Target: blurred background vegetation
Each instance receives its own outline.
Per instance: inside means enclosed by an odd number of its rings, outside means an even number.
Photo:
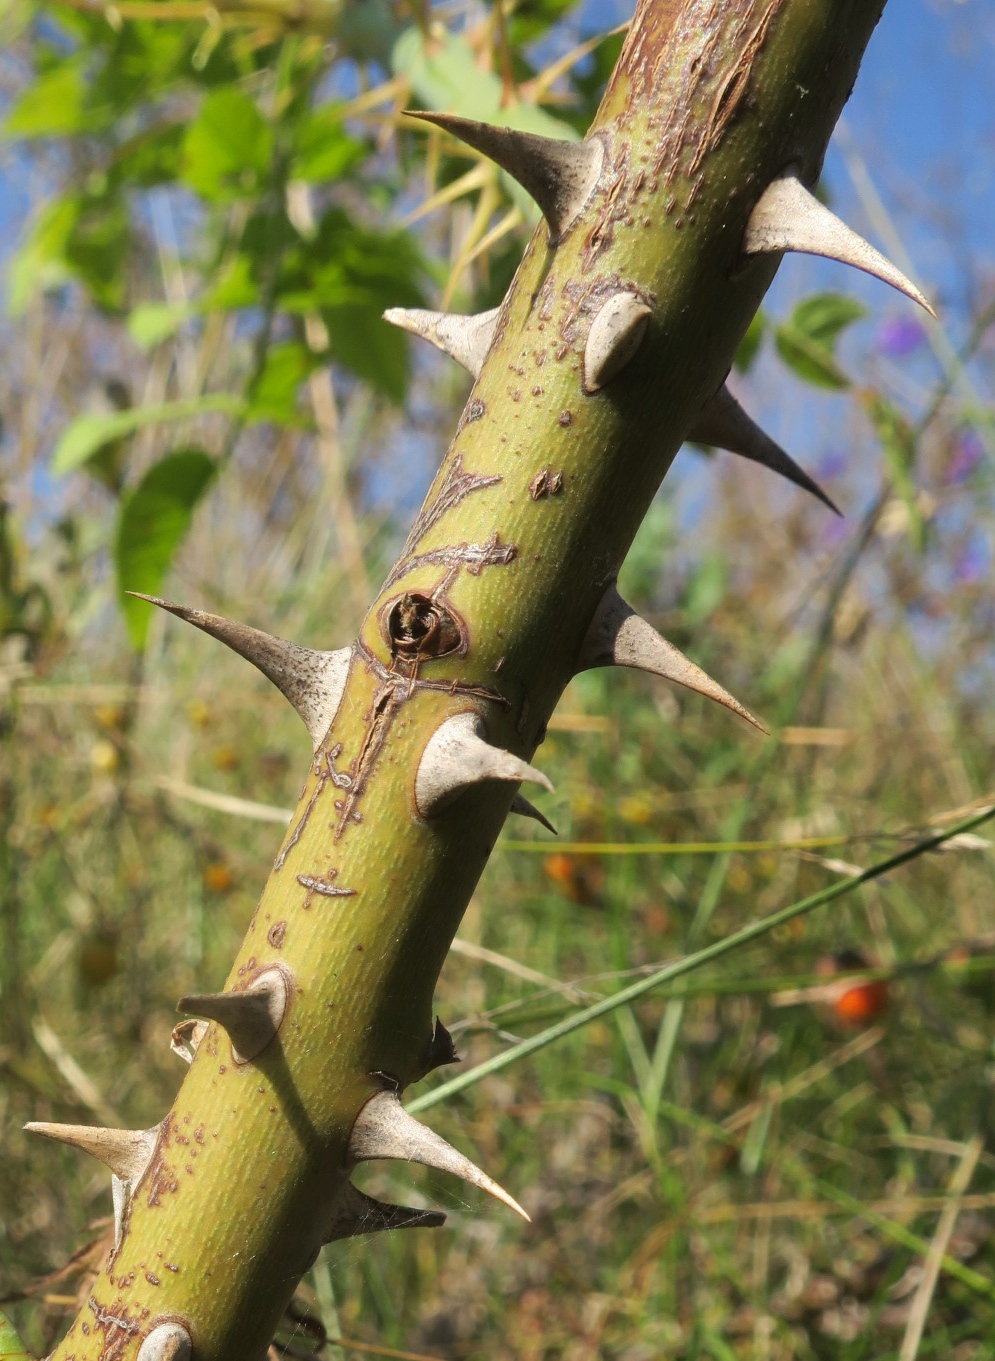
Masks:
[[[567,0],[243,0],[74,0],[3,8],[0,247],[6,315],[0,357],[0,1293],[37,1352],[53,1346],[106,1245],[111,1201],[105,1170],[20,1132],[28,1118],[150,1126],[162,1116],[184,1072],[169,1046],[178,995],[219,986],[260,890],[307,760],[307,738],[275,690],[212,642],[122,595],[126,588],[167,593],[321,648],[347,642],[390,563],[450,434],[469,379],[379,320],[388,305],[492,306],[502,297],[536,217],[494,168],[400,113],[406,107],[445,109],[568,137],[585,130],[620,44],[629,4]],[[733,385],[845,509],[845,519],[731,456],[684,450],[641,532],[622,579],[626,596],[774,728],[769,741],[694,697],[626,674],[588,673],[566,692],[541,757],[560,793],[543,803],[561,837],[509,827],[471,905],[439,989],[438,1008],[471,1068],[666,961],[824,886],[991,801],[995,786],[991,564],[995,257],[973,209],[992,201],[995,17],[989,0],[910,0],[886,18],[824,184],[833,205],[921,277],[942,313],[935,326],[878,286],[821,263],[791,260],[741,351]],[[449,1226],[327,1248],[296,1299],[279,1354],[511,1360],[995,1357],[995,905],[990,837],[975,833],[540,1051],[436,1107],[431,1122],[509,1186],[534,1217],[527,1228],[435,1176],[383,1170],[367,1184],[408,1203],[445,1204]]]

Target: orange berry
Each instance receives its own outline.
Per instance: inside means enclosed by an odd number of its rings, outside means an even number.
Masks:
[[[603,881],[603,872],[599,864],[587,857],[573,856],[560,852],[547,855],[544,859],[545,872],[568,898],[583,905],[593,905],[598,901]]]
[[[234,885],[234,876],[229,866],[223,862],[210,862],[203,870],[202,877],[205,888],[214,893],[227,893]]]
[[[879,1016],[887,1009],[889,998],[887,983],[883,980],[875,980],[857,984],[841,993],[834,1003],[834,1012],[838,1021],[845,1025],[858,1027]]]

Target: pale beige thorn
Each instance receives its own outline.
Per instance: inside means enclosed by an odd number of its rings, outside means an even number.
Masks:
[[[381,1202],[368,1196],[346,1181],[334,1200],[324,1238],[324,1242],[332,1242],[356,1236],[394,1229],[441,1226],[447,1220],[444,1212],[430,1210],[423,1210]]]
[[[213,1021],[222,1026],[231,1040],[233,1057],[237,1063],[245,1063],[257,1057],[274,1039],[284,1019],[288,1002],[288,985],[283,969],[274,966],[265,970],[243,991],[206,995],[194,995],[181,998],[176,1006],[180,1011]]]
[[[452,314],[421,309],[392,308],[384,312],[383,317],[387,322],[424,339],[455,360],[474,377],[478,377],[487,353],[493,341],[500,307],[475,315]]]
[[[641,670],[675,682],[723,705],[766,734],[768,730],[752,713],[630,608],[614,587],[610,587],[599,605],[583,642],[577,664],[578,672],[605,666],[618,665]]]
[[[555,828],[540,810],[521,794],[517,793],[514,797],[510,806],[510,812],[516,814],[525,816],[537,821],[555,836],[558,834]]]
[[[614,295],[605,302],[592,321],[585,346],[583,365],[583,388],[589,394],[593,394],[617,376],[636,354],[644,338],[652,310],[643,299],[633,292],[626,291]]]
[[[181,1325],[175,1322],[168,1322],[155,1327],[144,1339],[138,1353],[137,1361],[189,1361],[193,1354],[192,1343],[189,1332]]]
[[[761,254],[791,251],[826,257],[857,268],[896,288],[922,307],[935,319],[936,313],[921,291],[884,256],[838,218],[813,195],[795,174],[787,173],[774,180],[764,192],[751,213],[743,240],[743,249],[746,254]]]
[[[477,784],[490,781],[533,782],[553,793],[553,786],[545,775],[508,751],[492,745],[486,740],[486,730],[480,717],[475,713],[465,712],[445,720],[428,741],[421,758],[415,780],[415,801],[419,813],[424,817],[440,812],[462,792]]]
[[[488,157],[520,183],[536,202],[548,222],[551,244],[556,244],[575,219],[594,191],[602,169],[604,150],[598,139],[574,142],[541,136],[447,114],[422,111],[409,111],[407,115],[435,124]]]
[[[138,592],[128,592],[173,614],[222,642],[258,668],[283,694],[306,724],[316,752],[335,718],[345,688],[352,652],[351,648],[328,651],[313,650],[223,617]]]
[[[159,1126],[144,1130],[129,1130],[40,1122],[30,1122],[23,1127],[28,1131],[39,1134],[49,1139],[76,1147],[102,1162],[122,1182],[135,1184],[145,1172],[151,1160],[159,1134]]]
[[[179,1022],[171,1032],[170,1048],[172,1052],[189,1064],[194,1058],[209,1027],[209,1023],[203,1020],[190,1019]]]
[[[382,1091],[375,1094],[360,1111],[352,1130],[349,1143],[349,1156],[353,1163],[383,1159],[413,1162],[450,1173],[484,1190],[508,1206],[528,1221],[530,1217],[512,1196],[443,1139],[406,1112],[394,1091]]]
[[[837,506],[813,479],[772,439],[752,419],[724,385],[703,407],[689,433],[689,439],[696,443],[713,446],[746,458],[779,474],[816,497],[836,514],[841,514]]]

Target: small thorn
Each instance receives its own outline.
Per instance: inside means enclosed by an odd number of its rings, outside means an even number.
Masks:
[[[158,1325],[145,1338],[138,1353],[137,1361],[189,1361],[193,1353],[190,1335],[182,1325],[174,1322]]]
[[[381,1202],[364,1194],[347,1181],[343,1185],[334,1202],[325,1235],[324,1242],[332,1242],[360,1235],[395,1229],[426,1227],[440,1227],[447,1220],[444,1212],[429,1210],[422,1210]]]
[[[384,1159],[414,1162],[450,1173],[486,1191],[529,1221],[529,1215],[507,1192],[443,1139],[406,1112],[394,1091],[382,1091],[374,1094],[361,1110],[350,1135],[349,1156],[353,1162]]]
[[[617,665],[638,669],[675,682],[723,705],[766,734],[768,730],[753,714],[628,606],[614,587],[610,587],[597,609],[582,646],[577,666],[578,672],[599,667]]]
[[[254,665],[279,689],[301,717],[312,739],[314,750],[318,750],[334,719],[345,688],[352,650],[320,651],[309,649],[243,624],[206,612],[138,592],[127,593],[162,608],[219,640]]]
[[[179,1022],[173,1029],[171,1035],[170,1048],[173,1053],[180,1057],[188,1064],[192,1062],[209,1027],[209,1023],[203,1020],[189,1019]]]
[[[752,211],[743,241],[743,249],[746,254],[762,254],[792,251],[826,257],[857,268],[896,288],[922,307],[935,319],[936,313],[921,291],[884,256],[831,212],[806,188],[795,174],[787,173],[774,180],[764,192]]]
[[[408,111],[407,116],[424,120],[441,128],[485,155],[519,182],[539,206],[549,226],[550,244],[555,245],[576,218],[597,185],[603,162],[603,146],[599,140],[573,142],[531,134],[447,114],[421,111]]]
[[[487,781],[534,782],[553,793],[553,786],[545,775],[507,751],[486,742],[484,725],[477,713],[465,712],[445,720],[428,741],[420,761],[415,783],[415,800],[419,813],[426,817],[441,811],[461,793],[474,785]]]
[[[282,967],[266,968],[244,991],[182,997],[177,1004],[177,1010],[214,1021],[225,1029],[231,1041],[235,1063],[245,1063],[257,1057],[274,1039],[284,1019],[288,1002],[288,984]]]
[[[120,1246],[127,1209],[135,1187],[149,1166],[158,1140],[159,1127],[137,1131],[36,1122],[30,1122],[23,1128],[47,1138],[79,1148],[102,1162],[112,1172],[112,1198],[114,1214],[115,1248]]]
[[[837,515],[842,514],[835,503],[803,469],[752,420],[728,389],[725,385],[703,407],[689,433],[689,439],[696,443],[713,446],[746,458],[779,474],[816,497]]]
[[[423,1062],[423,1076],[439,1067],[461,1062],[457,1054],[452,1036],[440,1019],[436,1016],[433,1033],[426,1048],[426,1052]]]
[[[646,302],[633,292],[626,291],[616,294],[605,302],[591,323],[585,347],[583,366],[583,386],[586,393],[593,394],[617,376],[636,354],[644,338],[651,312]]]
[[[455,360],[474,377],[478,377],[485,358],[494,338],[500,307],[475,315],[452,314],[421,309],[391,308],[384,312],[383,317],[387,322],[424,339]]]
[[[534,819],[554,835],[558,835],[556,829],[540,810],[518,792],[513,799],[510,808],[511,813],[522,815]]]

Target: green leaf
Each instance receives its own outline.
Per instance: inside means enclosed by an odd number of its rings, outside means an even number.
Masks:
[[[8,308],[11,316],[21,315],[32,297],[38,292],[63,285],[71,275],[65,259],[65,250],[79,211],[79,200],[72,194],[41,207],[26,239],[13,256],[8,267]]]
[[[752,365],[759,351],[766,327],[766,319],[761,308],[754,316],[737,350],[734,361],[734,367],[741,373],[746,373]]]
[[[925,546],[925,526],[919,504],[919,492],[913,473],[916,455],[916,445],[912,430],[895,407],[885,397],[874,393],[869,400],[869,414],[884,453],[889,473],[907,509],[909,538],[916,550],[921,553]]]
[[[132,338],[141,349],[148,350],[173,336],[178,328],[191,313],[191,308],[188,304],[148,303],[139,305],[132,309],[127,322],[128,330]]]
[[[397,404],[403,403],[409,370],[409,351],[403,332],[383,321],[380,308],[347,305],[326,310],[323,314],[329,331],[331,353],[338,362]]]
[[[693,625],[702,623],[719,608],[725,596],[729,577],[729,566],[725,557],[720,554],[712,554],[704,559],[688,585],[684,603],[684,612],[687,623]]]
[[[203,101],[199,115],[187,130],[182,147],[182,178],[193,190],[211,202],[256,194],[267,179],[273,153],[273,133],[253,101],[235,86],[224,86],[210,92]]]
[[[811,296],[797,305],[789,322],[778,326],[775,333],[776,347],[782,359],[797,375],[810,384],[841,391],[850,385],[850,380],[838,365],[835,356],[835,343],[842,331],[866,314],[865,309],[856,299],[845,295],[828,293]]]
[[[84,123],[84,105],[87,88],[82,64],[77,57],[57,64],[43,74],[37,76],[15,103],[3,125],[3,131],[6,136],[22,138],[71,135],[82,130]]]
[[[259,289],[253,277],[253,260],[248,256],[239,252],[222,270],[215,285],[203,298],[202,311],[234,311],[255,305],[259,299]]]
[[[177,122],[150,126],[140,134],[128,140],[115,155],[108,165],[108,174],[113,183],[131,188],[147,188],[177,180],[181,172],[183,140],[186,132],[185,124]]]
[[[117,528],[114,555],[118,594],[131,642],[138,651],[144,648],[151,617],[150,606],[125,594],[130,591],[158,594],[175,556],[189,529],[195,509],[217,472],[218,462],[199,449],[191,448],[171,453],[154,465],[122,503]]]
[[[61,476],[81,467],[100,450],[113,441],[128,436],[144,426],[187,418],[211,411],[223,411],[236,415],[245,405],[239,398],[220,393],[148,407],[138,407],[109,413],[85,414],[76,418],[62,434],[53,453],[51,469],[54,475]]]
[[[339,106],[328,104],[313,110],[302,121],[295,134],[289,177],[291,180],[312,183],[341,179],[366,157],[367,147],[344,130]]]
[[[268,420],[283,425],[300,424],[301,420],[297,407],[297,396],[301,385],[321,361],[304,345],[296,341],[272,345],[267,353],[263,368],[251,391],[246,420]]]
[[[0,1361],[31,1361],[30,1355],[7,1316],[0,1311]]]

